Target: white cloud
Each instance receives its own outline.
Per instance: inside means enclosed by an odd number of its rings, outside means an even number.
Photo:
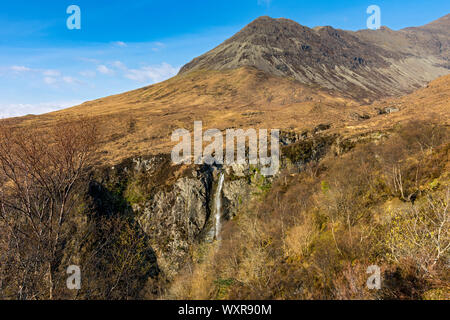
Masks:
[[[77,58],[81,61],[89,63],[93,63],[97,64],[100,63],[100,60],[96,59],[88,58],[80,57],[82,58]]]
[[[167,63],[163,63],[159,65],[151,66],[144,66],[140,68],[129,68],[122,62],[117,60],[107,65],[100,65],[96,68],[98,72],[106,75],[112,75],[116,74],[121,75],[130,80],[141,82],[151,82],[153,83],[162,81],[174,76],[178,73],[179,69],[174,67]]]
[[[46,84],[51,85],[55,84],[57,81],[58,80],[52,77],[44,77],[43,80]]]
[[[95,77],[96,76],[96,72],[94,71],[88,70],[83,71],[79,72],[80,75],[84,77],[91,78]]]
[[[124,63],[123,63],[120,61],[114,61],[112,65],[116,68],[120,69],[121,70],[127,70],[127,68]]]
[[[55,85],[59,83],[65,83],[69,84],[82,83],[75,78],[68,76],[63,76],[61,70],[49,69],[35,69],[23,66],[19,66],[15,65],[8,68],[15,74],[22,76],[27,76],[31,74],[34,75],[41,75],[44,83],[51,86]]]
[[[157,52],[161,49],[165,47],[165,44],[160,42],[155,42],[154,45],[155,45],[152,49],[152,51]]]
[[[35,104],[23,104],[19,103],[13,104],[0,104],[0,118],[5,118],[22,116],[30,114],[41,114],[50,112],[62,109],[81,104],[84,101],[77,100],[69,101],[51,102]]]
[[[36,69],[20,65],[11,66],[4,69],[7,73],[13,74],[17,77],[28,77],[34,81],[36,80],[35,76],[41,77],[41,82],[54,89],[60,87],[79,85],[89,85],[93,88],[93,84],[85,83],[86,78],[93,78],[100,74],[110,76],[119,76],[134,81],[142,83],[154,83],[163,81],[174,76],[178,73],[179,69],[165,62],[159,65],[148,66],[144,66],[137,68],[129,68],[121,61],[117,60],[112,62],[102,64],[98,64],[95,70],[88,70],[79,71],[77,74],[85,79],[78,79],[71,75],[65,74],[61,71],[56,69]],[[163,43],[156,42],[152,44],[160,48],[165,47]]]
[[[10,69],[15,72],[29,72],[33,70],[29,68],[24,66],[11,66]]]
[[[74,78],[69,76],[66,76],[61,79],[66,83],[70,84],[79,83],[79,81],[78,80]]]
[[[44,77],[43,80],[45,84],[52,86],[56,86],[59,84],[71,84],[69,85],[78,84],[83,84],[83,82],[75,78],[70,76],[54,77],[48,76],[50,77]]]
[[[52,77],[59,77],[61,74],[62,73],[58,70],[46,70],[41,73],[45,76]]]
[[[158,66],[146,66],[139,69],[128,69],[125,77],[131,80],[142,82],[152,81],[153,83],[162,81],[174,76],[178,73],[179,69],[174,67],[167,63],[163,63]]]
[[[118,42],[114,42],[113,44],[120,47],[127,47],[127,44],[125,42],[121,41],[116,41]]]
[[[35,69],[24,66],[21,66],[15,65],[8,68],[15,73],[29,73],[42,74],[43,76],[50,77],[57,77],[61,76],[61,71],[52,69]]]
[[[97,71],[101,73],[106,75],[110,75],[114,74],[114,71],[110,69],[106,66],[104,65],[100,65],[97,67]]]

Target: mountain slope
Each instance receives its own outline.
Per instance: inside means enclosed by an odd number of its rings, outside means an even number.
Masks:
[[[93,118],[99,123],[100,132],[99,163],[116,163],[128,157],[150,154],[169,153],[173,145],[169,136],[175,129],[184,128],[192,131],[194,121],[203,121],[204,130],[211,128],[225,129],[230,128],[276,128],[286,131],[302,132],[304,130],[312,130],[320,124],[331,124],[330,131],[346,136],[392,128],[397,123],[410,120],[427,118],[436,115],[440,122],[449,124],[450,74],[432,82],[426,87],[403,97],[377,101],[369,105],[360,105],[354,101],[329,92],[305,86],[296,81],[270,75],[254,68],[247,67],[234,70],[222,71],[199,71],[177,76],[164,82],[122,94],[91,101],[75,107],[44,115],[2,120],[16,126],[44,128],[51,126],[58,121],[69,121],[82,117]],[[397,108],[398,112],[385,115],[379,115],[378,109]]]
[[[181,74],[200,69],[213,70],[222,70],[238,68],[244,66],[252,66],[274,75],[294,78],[305,84],[315,84],[355,98],[376,98],[409,92],[440,76],[448,74],[448,43],[450,38],[448,16],[420,28],[411,28],[398,31],[392,31],[385,27],[376,31],[367,30],[356,32],[344,31],[327,26],[310,29],[288,19],[273,19],[269,17],[262,17],[255,20],[238,33],[217,47],[190,62],[180,70]]]
[[[8,120],[18,126],[48,127],[59,120],[67,121],[85,116],[95,119],[99,124],[102,143],[99,151],[103,154],[101,160],[105,162],[115,162],[133,155],[169,153],[173,145],[170,136],[173,131],[180,128],[192,130],[194,121],[203,121],[203,127],[224,130],[228,128],[290,128],[294,130],[310,129],[324,122],[338,122],[346,118],[351,110],[358,108],[358,104],[351,100],[323,90],[305,86],[297,81],[273,76],[253,68],[245,67],[234,70],[220,71],[199,71],[177,76],[164,82],[125,93],[87,102],[78,106],[44,115],[24,117]]]
[[[289,20],[264,17],[256,20],[222,45],[185,66],[178,75],[166,81],[128,92],[87,102],[75,107],[43,115],[4,120],[16,126],[47,128],[59,120],[68,121],[82,117],[94,118],[99,124],[101,140],[99,163],[116,163],[128,157],[146,154],[169,153],[173,145],[170,138],[172,132],[180,127],[192,130],[194,121],[203,121],[203,129],[214,128],[222,130],[229,128],[261,128],[300,132],[310,130],[322,124],[332,125],[330,131],[347,135],[392,127],[396,121],[427,117],[434,112],[445,122],[448,117],[450,82],[450,76],[445,76],[411,95],[399,99],[406,99],[402,104],[396,100],[376,100],[372,105],[367,97],[385,97],[423,85],[426,79],[433,78],[440,72],[448,71],[443,66],[448,55],[448,45],[445,41],[448,16],[426,26],[395,32],[386,28],[376,31],[349,32],[326,27],[309,29]],[[413,33],[427,34],[429,30],[439,30],[432,34],[441,45],[441,50],[430,45],[414,46],[409,43]],[[383,109],[394,105],[400,111],[389,115],[379,115],[377,109]],[[398,43],[398,47],[382,45],[383,34],[388,34],[386,42]],[[427,54],[436,53],[425,58],[419,56],[427,50]],[[280,65],[273,65],[273,61],[280,61]],[[233,55],[237,50],[242,54],[237,56]],[[440,65],[433,65],[431,61],[437,61]],[[362,60],[353,60],[358,55]],[[434,83],[440,83],[437,90]],[[426,96],[418,97],[422,92]]]

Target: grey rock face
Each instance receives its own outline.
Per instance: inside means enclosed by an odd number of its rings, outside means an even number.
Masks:
[[[233,219],[252,199],[271,183],[272,178],[262,178],[260,168],[248,165],[237,165],[218,167],[205,165],[188,167],[172,166],[169,156],[153,156],[148,158],[130,159],[121,164],[106,170],[102,175],[101,181],[95,184],[98,202],[103,206],[106,215],[115,210],[108,206],[109,198],[103,195],[120,190],[114,201],[125,201],[128,212],[134,216],[142,229],[148,236],[158,259],[158,265],[169,279],[177,274],[189,259],[195,244],[206,241],[213,241],[214,237],[214,196],[221,171],[226,174],[221,195],[222,208],[220,217],[223,223]],[[300,158],[290,162],[301,167],[304,163],[317,158],[326,144],[324,138],[319,138],[315,143],[309,133],[286,133],[281,134],[285,146],[291,146],[296,155],[300,153]]]
[[[238,212],[246,203],[250,201],[253,188],[246,177],[242,179],[233,180],[224,182],[223,194],[224,200],[224,217],[229,220],[235,217]]]
[[[213,241],[214,229],[214,219],[212,209],[214,205],[214,193],[217,187],[218,179],[217,168],[205,166],[200,170],[193,170],[191,174],[178,179],[169,189],[158,191],[154,197],[143,204],[133,206],[138,215],[140,224],[144,230],[154,241],[154,245],[159,261],[164,261],[166,265],[165,272],[175,274],[183,265],[189,256],[191,246],[196,243],[204,241]],[[248,177],[249,167],[225,168],[226,178],[223,186],[222,199],[223,204],[221,216],[225,222],[235,217],[241,207],[250,201],[253,188]],[[243,173],[244,177],[238,177],[237,173]],[[235,177],[232,181],[229,177]]]
[[[197,178],[180,178],[173,186],[171,190],[158,192],[153,199],[138,207],[136,207],[140,223],[146,233],[152,237],[159,252],[164,255],[166,261],[170,263],[171,269],[176,270],[179,268],[189,250],[190,246],[200,237],[205,228],[210,216],[209,202],[212,180],[212,175],[204,174]]]

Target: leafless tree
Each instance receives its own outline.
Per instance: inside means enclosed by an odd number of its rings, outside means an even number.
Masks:
[[[427,275],[431,275],[433,270],[440,261],[448,259],[450,252],[450,220],[448,211],[450,196],[450,189],[447,189],[445,193],[440,196],[433,196],[428,195],[425,201],[417,206],[411,206],[410,210],[394,212],[392,219],[389,233],[387,237],[386,243],[390,253],[390,258],[398,263],[404,260],[414,261],[417,266]]]
[[[94,150],[96,135],[96,126],[94,122],[80,119],[69,123],[59,123],[49,129],[27,128],[0,126],[0,245],[3,251],[0,257],[0,297],[16,299],[54,299],[55,278],[65,241],[70,231],[65,227],[68,217],[76,204],[76,188],[88,171]]]

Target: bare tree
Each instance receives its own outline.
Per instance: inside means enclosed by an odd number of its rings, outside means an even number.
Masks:
[[[425,201],[417,206],[413,206],[408,210],[404,211],[394,212],[392,218],[390,225],[390,229],[386,239],[386,244],[390,253],[389,257],[397,263],[407,260],[413,261],[426,275],[430,275],[433,270],[439,261],[446,263],[450,253],[450,219],[448,211],[450,196],[450,189],[447,189],[445,193],[440,196],[433,197],[429,195]]]
[[[75,191],[79,183],[86,174],[91,162],[96,138],[96,126],[93,121],[79,120],[68,123],[59,123],[46,131],[35,128],[13,128],[4,126],[0,127],[0,231],[1,245],[7,250],[1,257],[0,266],[0,295],[6,298],[33,299],[54,298],[55,276],[68,233],[65,224],[76,203]]]

